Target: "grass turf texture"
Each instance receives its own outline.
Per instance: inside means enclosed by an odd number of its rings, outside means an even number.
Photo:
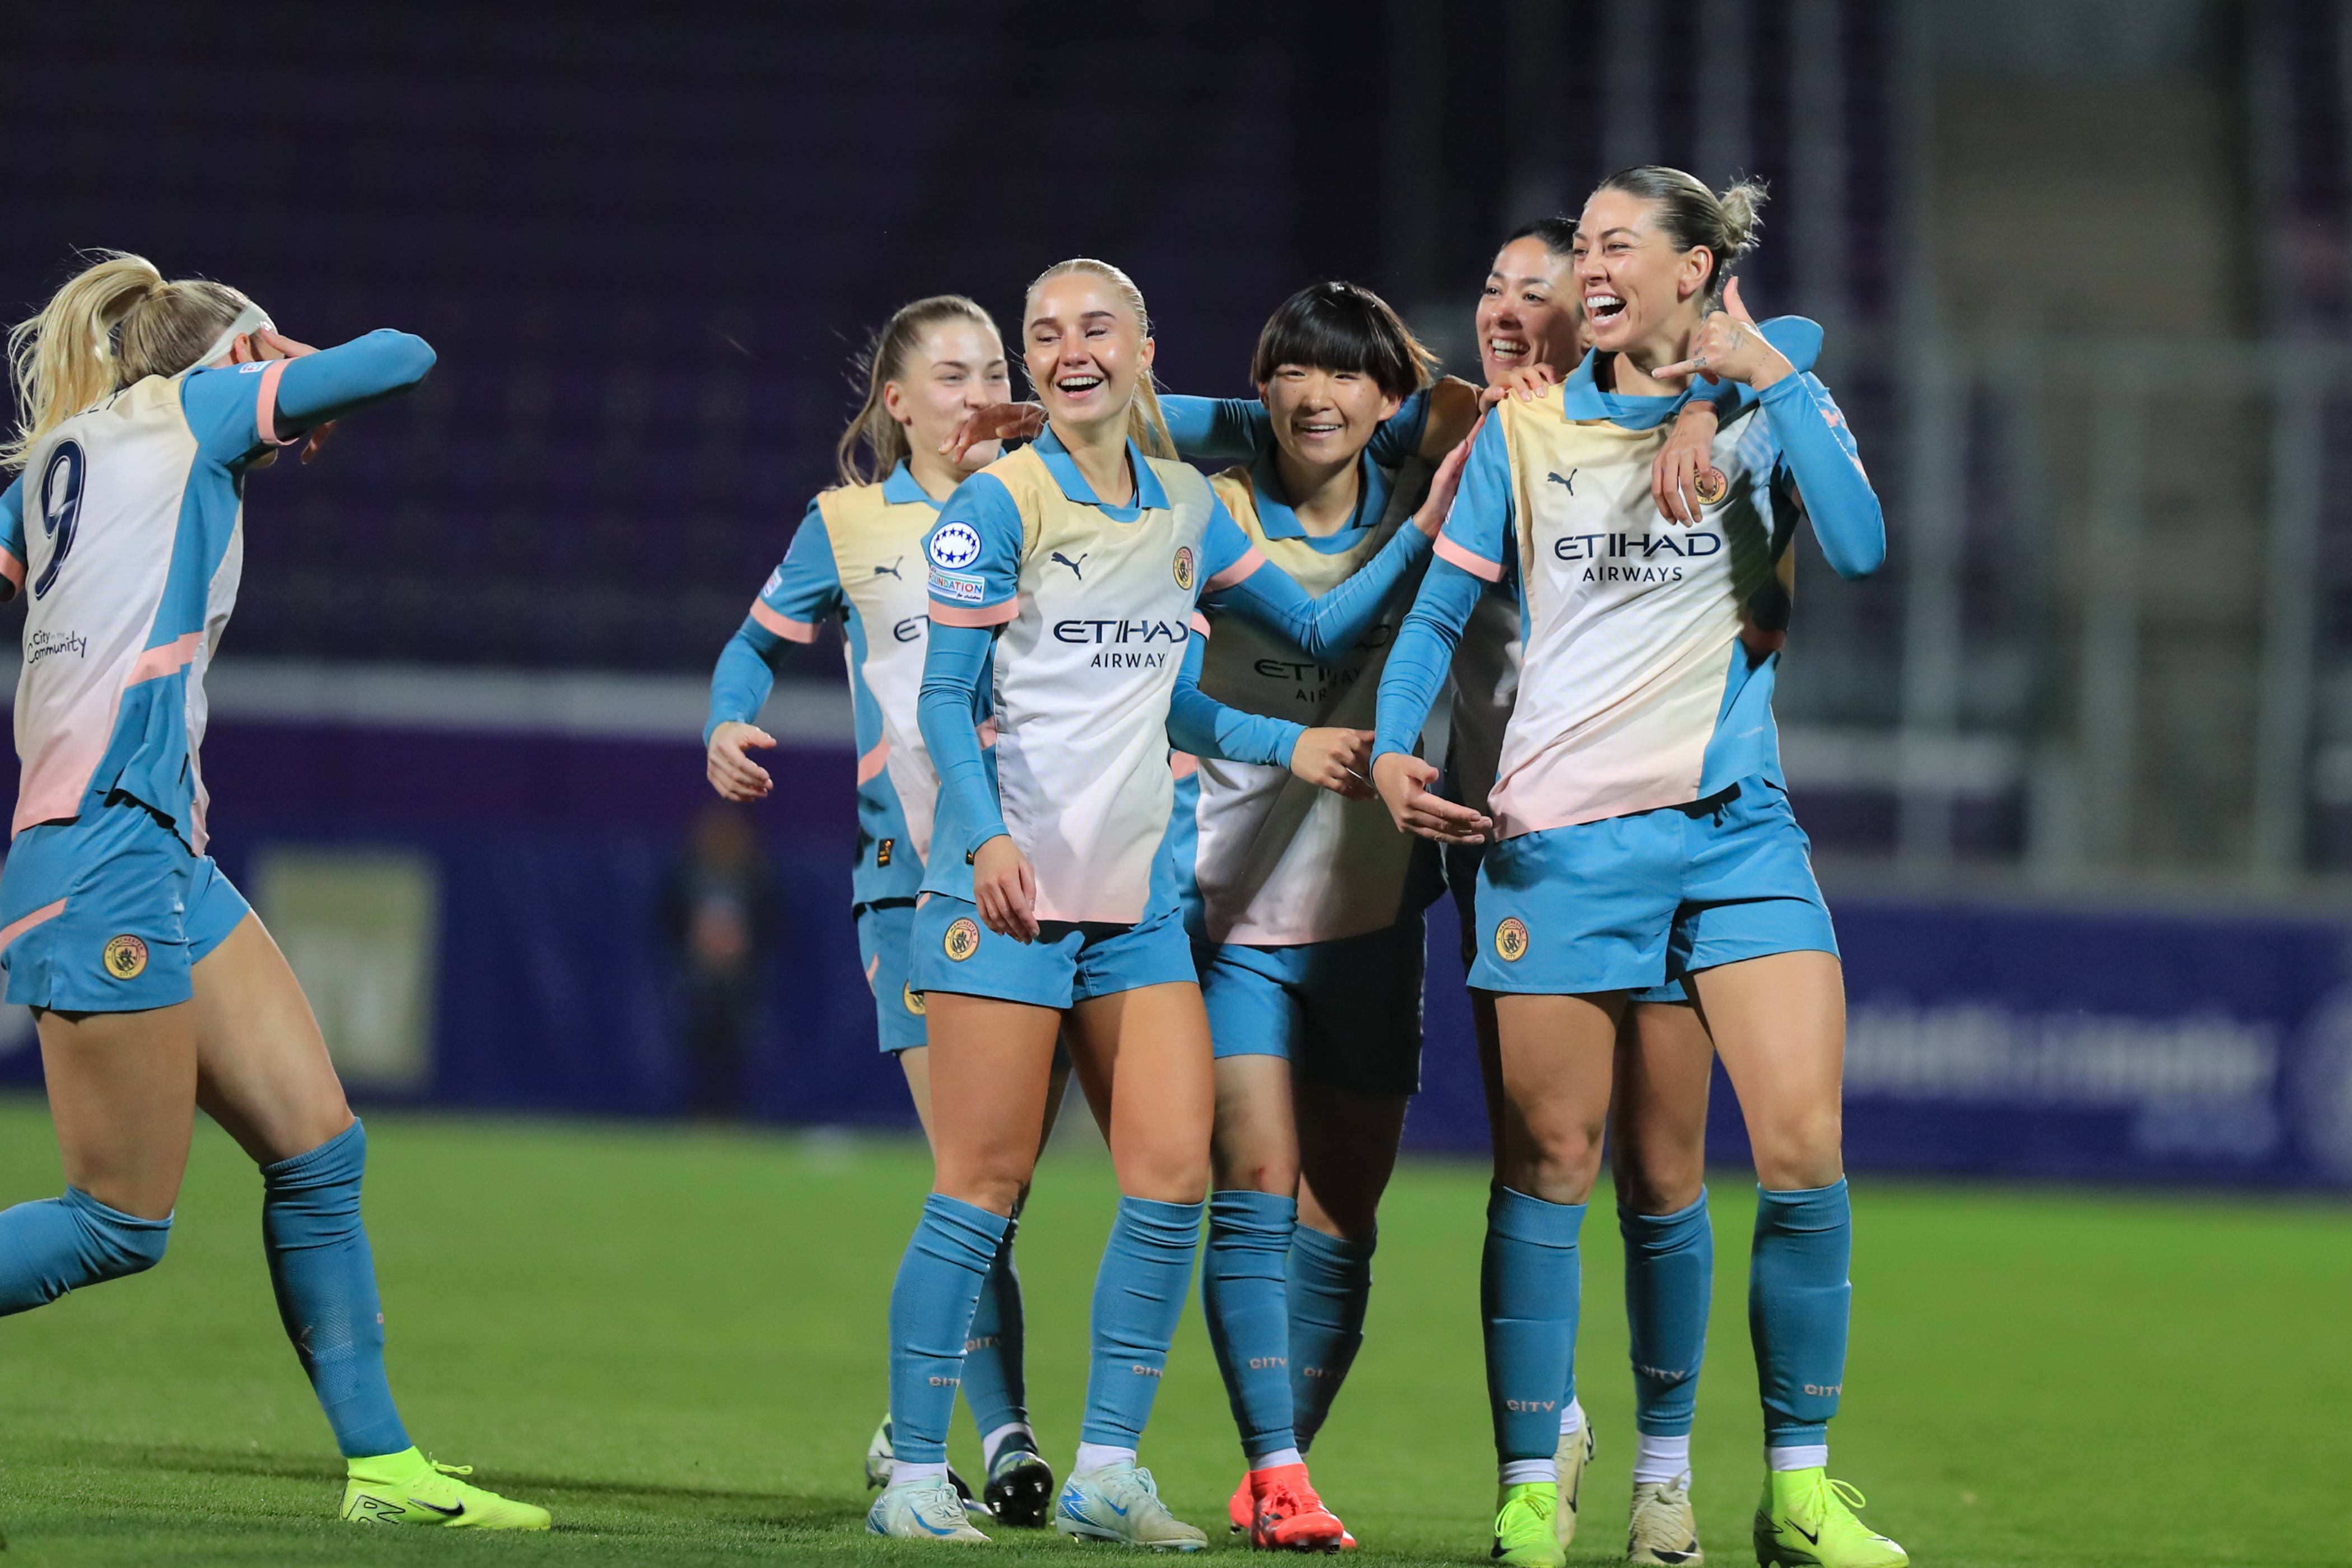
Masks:
[[[933,1549],[866,1538],[858,1457],[883,1405],[886,1296],[929,1173],[917,1142],[379,1116],[372,1119],[369,1208],[404,1415],[427,1451],[481,1467],[476,1480],[554,1510],[552,1536],[359,1530],[334,1521],[341,1466],[276,1319],[257,1238],[258,1177],[227,1140],[203,1121],[169,1256],[159,1269],[0,1323],[0,1523],[16,1563],[715,1563],[783,1557],[903,1561]],[[2352,1211],[2318,1202],[1974,1188],[1866,1180],[1857,1187],[1856,1327],[1833,1468],[1871,1494],[1866,1517],[1905,1543],[1922,1565],[2342,1562],[2352,1522],[2338,1420],[2352,1392]],[[1317,1479],[1376,1562],[1484,1562],[1494,1479],[1476,1328],[1476,1273],[1486,1174],[1472,1163],[1412,1163],[1388,1200],[1368,1344],[1314,1458]],[[1067,1467],[1081,1403],[1087,1295],[1115,1190],[1102,1152],[1071,1141],[1050,1153],[1022,1233],[1033,1409],[1051,1462]],[[1749,1184],[1726,1172],[1713,1193],[1720,1265],[1696,1451],[1702,1537],[1717,1564],[1744,1563],[1760,1460],[1744,1307]],[[1619,1560],[1633,1443],[1618,1246],[1604,1191],[1586,1228],[1582,1395],[1601,1436],[1574,1562]],[[1175,1510],[1223,1542],[1223,1503],[1240,1470],[1232,1427],[1196,1307],[1187,1311],[1144,1454]],[[58,1190],[45,1110],[0,1100],[0,1194],[12,1201]],[[1069,1562],[1070,1543],[1009,1531],[990,1554]],[[976,1472],[976,1439],[960,1408],[954,1458]]]

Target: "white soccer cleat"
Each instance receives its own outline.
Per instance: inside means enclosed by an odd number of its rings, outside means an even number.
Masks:
[[[1128,1460],[1095,1470],[1073,1475],[1063,1485],[1055,1507],[1054,1526],[1058,1533],[1082,1540],[1099,1540],[1158,1550],[1187,1552],[1205,1550],[1208,1541],[1203,1531],[1173,1517],[1158,1495],[1151,1473]]]
[[[1635,1482],[1632,1497],[1627,1559],[1632,1563],[1692,1568],[1704,1563],[1688,1492],[1691,1473],[1686,1470],[1671,1482]]]
[[[904,1540],[986,1543],[989,1538],[971,1524],[961,1496],[945,1476],[886,1486],[866,1516],[866,1529],[873,1534]]]

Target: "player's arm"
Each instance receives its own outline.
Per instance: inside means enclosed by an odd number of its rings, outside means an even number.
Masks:
[[[24,477],[20,474],[0,495],[0,603],[14,598],[22,588],[25,580],[26,549],[23,523]]]
[[[1729,418],[1756,398],[1755,390],[1744,382],[1726,379],[1708,388],[1702,384],[1678,415],[1672,436],[1654,461],[1653,498],[1662,516],[1686,526],[1697,523],[1703,505],[1698,479],[1712,469],[1712,445],[1721,420]],[[1813,368],[1823,337],[1819,324],[1799,315],[1768,319],[1757,330],[1800,373]]]
[[[275,447],[295,445],[340,418],[409,391],[421,383],[436,363],[435,351],[421,337],[383,328],[330,349],[316,350],[268,330],[254,336],[281,356],[199,371],[184,383],[183,405],[204,454],[219,463],[242,463]]]
[[[981,747],[976,723],[996,637],[1017,613],[1023,526],[1017,505],[1000,481],[983,472],[961,484],[943,509],[925,545],[930,625],[917,721],[940,780],[940,802],[932,854],[962,854],[972,868],[974,900],[988,929],[1026,943],[1037,935],[1034,872],[1003,823],[1000,797]]]
[[[842,608],[838,572],[818,503],[813,500],[781,564],[773,571],[743,622],[721,651],[712,677],[709,711],[703,733],[708,777],[723,798],[744,802],[766,796],[773,786],[770,773],[747,755],[749,749],[772,749],[777,742],[752,722],[772,691],[772,682],[793,647],[814,640],[818,621]]]
[[[1332,727],[1309,728],[1275,716],[1252,714],[1231,707],[1200,690],[1198,684],[1211,627],[1207,618],[1196,613],[1171,700],[1167,728],[1174,748],[1202,757],[1287,768],[1304,782],[1346,795],[1367,799],[1370,732]]]
[[[1401,528],[1382,550],[1340,584],[1318,597],[1309,594],[1253,545],[1220,502],[1215,505],[1204,539],[1205,574],[1202,602],[1222,612],[1236,614],[1289,640],[1316,659],[1335,658],[1354,645],[1372,625],[1391,592],[1423,563],[1445,516],[1466,452],[1457,447],[1439,468],[1411,528]]]
[[[1826,560],[1842,577],[1851,581],[1872,575],[1884,563],[1886,545],[1883,510],[1860,461],[1847,422],[1821,382],[1810,374],[1792,374],[1767,387],[1759,400],[1781,450],[1780,472],[1794,489]]]
[[[1486,816],[1431,793],[1440,771],[1415,753],[1423,724],[1447,678],[1461,635],[1481,594],[1505,576],[1513,512],[1507,447],[1498,417],[1490,416],[1459,461],[1459,487],[1435,548],[1437,552],[1386,661],[1378,697],[1372,780],[1400,829],[1447,842],[1478,843],[1491,826]]]

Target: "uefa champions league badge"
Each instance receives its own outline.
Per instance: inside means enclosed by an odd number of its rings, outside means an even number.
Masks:
[[[1175,552],[1172,566],[1174,580],[1181,591],[1191,592],[1194,583],[1195,561],[1194,552],[1190,546],[1180,546]]]
[[[1517,917],[1507,917],[1496,926],[1494,940],[1494,947],[1497,957],[1506,963],[1516,963],[1524,955],[1528,944],[1528,927]]]
[[[950,572],[961,571],[977,559],[981,550],[981,540],[975,529],[961,521],[950,521],[938,528],[931,536],[928,545],[928,555],[933,565]]]

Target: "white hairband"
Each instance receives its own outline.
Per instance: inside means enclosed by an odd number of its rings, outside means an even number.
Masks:
[[[210,364],[230,352],[234,340],[238,336],[251,333],[257,328],[274,331],[274,323],[259,305],[248,303],[196,359],[192,368],[200,368]]]

